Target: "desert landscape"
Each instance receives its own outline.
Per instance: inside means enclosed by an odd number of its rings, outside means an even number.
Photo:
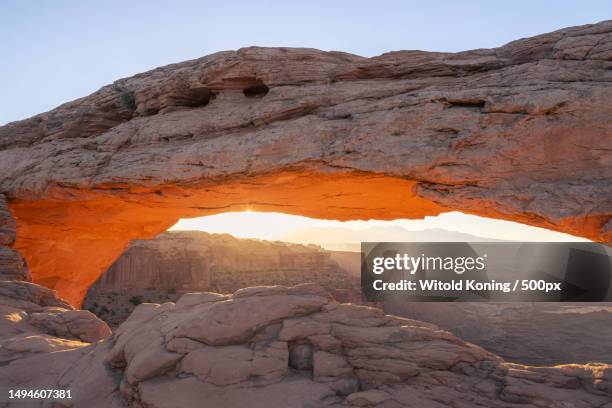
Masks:
[[[612,400],[612,321],[607,305],[512,304],[416,304],[403,310],[389,310],[389,305],[362,304],[353,255],[312,246],[192,232],[165,232],[180,219],[234,211],[274,211],[332,220],[419,218],[454,211],[523,223],[607,243],[612,237],[612,20],[518,40],[498,48],[451,53],[396,51],[371,58],[312,49],[254,47],[214,54],[121,79],[92,94],[36,116],[0,127],[0,376],[4,393],[0,406],[173,408],[177,407],[496,407],[611,408]],[[8,400],[4,389],[70,389],[73,398],[54,402]]]
[[[514,363],[537,365],[553,365],[565,363],[612,362],[612,306],[606,303],[580,304],[534,303],[507,304],[501,303],[461,303],[457,304],[415,303],[392,304],[367,302],[361,296],[360,277],[361,271],[360,252],[329,251],[313,246],[235,238],[226,234],[212,234],[196,231],[172,231],[150,240],[134,241],[126,251],[90,288],[82,306],[115,328],[122,324],[140,303],[157,303],[176,302],[186,293],[202,291],[229,295],[244,287],[278,285],[291,286],[307,283],[319,284],[336,301],[376,307],[391,314],[431,323]],[[454,236],[448,233],[442,236],[448,239]]]

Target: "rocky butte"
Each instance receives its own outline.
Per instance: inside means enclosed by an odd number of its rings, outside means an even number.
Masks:
[[[128,248],[99,279],[91,289],[122,291],[137,289],[153,288],[162,291],[179,291],[187,289],[191,291],[210,291],[222,293],[232,293],[244,287],[276,284],[295,285],[312,279],[331,290],[349,280],[349,272],[343,270],[333,258],[333,253],[314,245],[304,245],[253,239],[240,239],[227,234],[211,234],[200,231],[172,231],[161,234],[154,239],[133,241]],[[357,279],[359,271],[351,271]]]
[[[0,189],[16,219],[17,237],[14,246],[26,259],[34,281],[54,289],[74,305],[80,305],[88,287],[107,269],[133,239],[154,237],[181,218],[248,209],[280,212],[340,220],[414,218],[452,210],[524,223],[602,241],[612,239],[612,21],[607,21],[514,41],[500,48],[451,53],[400,51],[367,58],[340,52],[282,48],[248,48],[218,53],[118,80],[94,93],[48,112],[0,127]],[[22,263],[14,249],[0,253],[0,265]],[[13,246],[14,237],[3,235],[0,244]]]

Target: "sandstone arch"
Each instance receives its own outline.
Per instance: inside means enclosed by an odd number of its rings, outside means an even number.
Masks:
[[[151,237],[168,228],[179,218],[247,208],[338,219],[420,217],[453,210],[540,226],[602,241],[612,238],[612,48],[612,21],[572,28],[513,42],[496,49],[482,49],[453,54],[412,51],[392,52],[370,59],[339,52],[325,52],[312,49],[250,48],[220,53],[164,67],[115,82],[86,97],[60,106],[53,111],[0,127],[0,192],[6,195],[17,222],[17,247],[26,257],[35,281],[53,287],[74,304],[79,304],[88,285],[120,254],[130,239]]]

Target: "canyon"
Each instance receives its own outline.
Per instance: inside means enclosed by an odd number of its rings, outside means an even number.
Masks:
[[[0,188],[17,220],[16,247],[26,260],[34,282],[55,289],[74,306],[80,305],[89,286],[118,258],[131,240],[153,238],[182,218],[249,209],[340,220],[418,218],[452,210],[525,223],[608,243],[612,235],[611,136],[612,22],[606,21],[518,40],[498,48],[449,53],[398,51],[371,58],[343,53],[305,49],[253,47],[218,53],[121,79],[85,97],[36,116],[0,127]]]
[[[176,301],[185,293],[203,291],[230,294],[244,287],[279,285],[291,286],[307,282],[315,282],[323,287],[339,300],[361,302],[359,275],[359,269],[345,270],[334,259],[334,253],[313,245],[303,245],[272,241],[236,238],[228,234],[210,234],[199,231],[172,231],[161,234],[153,239],[133,241],[128,248],[90,288],[83,304],[83,308],[92,311],[115,328],[129,316],[136,305],[142,302],[163,303],[169,301]],[[355,266],[359,268],[359,253],[352,253],[356,258]]]
[[[140,303],[159,303],[176,302],[186,293],[204,291],[229,295],[244,287],[279,285],[291,286],[306,283],[321,285],[336,301],[376,307],[387,313],[433,324],[512,362],[530,365],[552,365],[572,363],[586,363],[594,361],[612,363],[612,305],[596,303],[586,304],[529,303],[509,304],[489,302],[485,304],[471,303],[390,302],[368,303],[362,299],[360,283],[361,254],[357,252],[326,251],[316,246],[236,238],[226,234],[210,234],[199,231],[170,231],[150,240],[135,241],[89,290],[82,307],[97,315],[114,328],[123,323]]]

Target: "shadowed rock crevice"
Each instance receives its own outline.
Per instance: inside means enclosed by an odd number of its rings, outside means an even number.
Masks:
[[[269,91],[269,88],[261,81],[256,81],[256,83],[247,87],[243,89],[243,92],[246,97],[262,97],[266,95]]]
[[[182,107],[191,108],[207,106],[215,94],[206,86],[189,87],[186,83],[165,92],[158,90],[144,90],[144,92],[139,92],[135,93],[134,101],[136,112],[141,116],[147,116],[172,112]]]

